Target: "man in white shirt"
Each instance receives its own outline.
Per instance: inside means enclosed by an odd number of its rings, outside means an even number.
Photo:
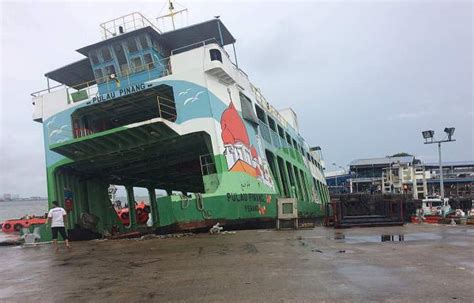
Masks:
[[[65,210],[59,206],[58,201],[52,201],[53,207],[48,214],[48,224],[50,224],[52,232],[53,245],[58,251],[57,243],[57,239],[58,233],[60,233],[65,242],[66,247],[70,249],[67,233],[66,235],[65,223],[67,220],[67,214]]]

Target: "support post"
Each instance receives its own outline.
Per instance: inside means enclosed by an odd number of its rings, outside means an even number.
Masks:
[[[224,43],[222,33],[220,24],[220,20],[218,19],[217,23],[218,22],[217,26],[218,24],[218,30],[220,38],[221,45],[222,49],[224,47]]]
[[[275,168],[275,174],[274,178],[276,181],[280,190],[280,194],[281,196],[285,196],[285,192],[284,187],[283,180],[279,180],[281,179],[281,175],[280,170],[276,156],[275,156],[273,157],[272,158],[273,164]]]
[[[49,79],[50,78],[46,77],[47,81],[47,85],[48,93],[50,92],[50,84]]]
[[[445,195],[444,190],[444,183],[443,176],[442,161],[441,146],[441,142],[438,142],[439,160],[440,178],[440,191],[441,199],[444,199]],[[444,200],[443,201],[444,203]]]
[[[236,52],[235,45],[235,43],[232,44],[233,49],[235,64],[238,69],[238,64]]]
[[[128,228],[133,229],[135,228],[137,224],[136,219],[135,205],[135,201],[133,187],[131,186],[126,186],[127,198],[128,205],[129,211],[129,215],[130,223]]]
[[[149,198],[151,211],[152,225],[154,227],[158,227],[159,223],[159,219],[158,208],[156,199],[156,195],[155,188],[149,187],[148,189],[147,187]]]

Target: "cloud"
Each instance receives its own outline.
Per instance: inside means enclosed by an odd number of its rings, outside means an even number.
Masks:
[[[188,1],[190,24],[211,19],[218,15],[237,40],[236,46],[239,65],[276,108],[292,107],[297,113],[302,134],[311,146],[321,145],[326,162],[342,165],[354,159],[390,154],[402,150],[409,150],[415,154],[436,155],[436,150],[424,146],[420,140],[420,130],[435,129],[439,134],[445,126],[455,126],[457,142],[447,146],[446,161],[473,159],[473,135],[472,52],[472,3],[468,1],[350,1],[278,2],[212,2]],[[136,3],[120,1],[113,5],[99,1],[42,2],[2,2],[0,145],[0,193],[9,192],[24,195],[46,195],[44,148],[42,125],[31,120],[32,107],[29,92],[45,88],[45,73],[84,57],[73,50],[101,41],[98,29],[100,23],[136,11]],[[155,20],[157,9],[155,0],[140,2],[140,9],[151,20]],[[27,187],[22,181],[26,175],[29,179]],[[19,59],[25,68],[18,69]],[[31,45],[40,46],[31,52]],[[191,97],[183,93],[183,99]]]
[[[417,119],[425,116],[428,114],[421,112],[404,112],[406,113],[401,113],[393,115],[392,115],[387,119],[390,121],[402,120],[411,119]]]

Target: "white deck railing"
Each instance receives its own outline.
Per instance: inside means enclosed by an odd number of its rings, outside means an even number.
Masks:
[[[161,33],[160,31],[154,24],[141,14],[136,12],[130,14],[122,16],[100,24],[102,35],[103,40],[111,38],[121,34],[149,26],[159,33]]]
[[[110,76],[105,76],[96,80],[89,81],[73,86],[68,86],[62,84],[31,93],[31,96],[36,97],[53,92],[54,91],[62,89],[66,89],[68,93],[69,102],[73,102],[74,99],[72,95],[82,92],[88,95],[86,99],[99,95],[99,85],[101,85],[101,94],[111,93],[117,89],[117,84],[112,85],[112,82],[120,82],[122,87],[132,84],[131,77],[132,77],[141,73],[146,73],[146,81],[151,80],[169,75],[172,73],[171,63],[170,63],[169,57],[160,60],[156,60],[152,63],[148,63],[135,67],[131,70],[124,73],[122,72],[118,72],[113,80]],[[154,70],[161,70],[161,74],[157,77]],[[105,84],[105,90],[103,89]]]

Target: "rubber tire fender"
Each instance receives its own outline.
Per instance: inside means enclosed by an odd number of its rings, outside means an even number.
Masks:
[[[9,223],[5,223],[4,225],[3,223],[2,230],[4,227],[5,230],[9,230],[11,228],[11,224]]]

